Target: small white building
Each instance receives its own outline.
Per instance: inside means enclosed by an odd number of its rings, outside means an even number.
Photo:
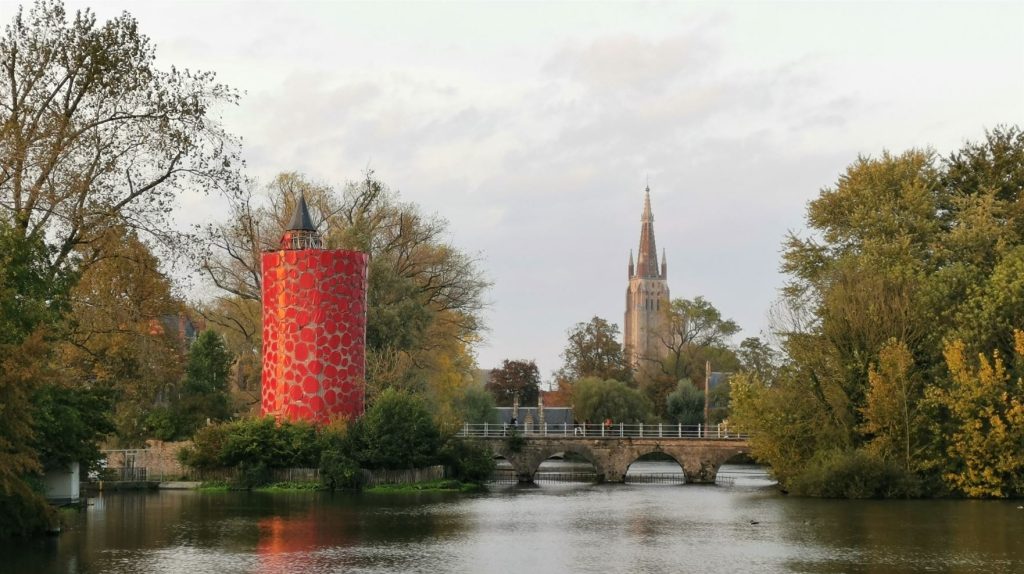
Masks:
[[[73,462],[64,467],[47,468],[43,477],[45,489],[45,495],[48,501],[55,504],[68,504],[80,502],[80,466],[78,462]]]

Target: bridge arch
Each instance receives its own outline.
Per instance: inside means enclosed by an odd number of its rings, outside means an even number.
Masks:
[[[683,466],[687,483],[694,483],[715,484],[718,470],[726,461],[739,455],[745,455],[749,452],[746,446],[734,448],[702,449],[684,449],[678,445],[674,445],[666,449],[680,453],[678,458]]]
[[[496,456],[500,456],[506,459],[514,468],[521,482],[532,482],[534,476],[542,463],[553,455],[561,452],[579,455],[593,465],[599,481],[604,480],[605,470],[604,458],[595,453],[587,444],[577,441],[547,441],[537,444],[531,444],[524,446],[515,452],[511,452],[506,442],[502,441],[498,443],[492,443],[492,453]]]
[[[659,460],[667,462],[669,460],[678,466],[679,478],[674,477],[675,473],[666,473],[674,476],[665,476],[657,477],[647,476],[641,480],[647,482],[651,481],[661,483],[666,481],[675,482],[679,479],[685,480],[685,471],[683,462],[671,454],[666,452],[659,446],[656,445],[645,448],[638,448],[630,456],[633,460],[628,463],[623,471],[623,481],[628,482],[626,479],[630,469],[638,462],[644,462],[652,460]],[[653,457],[652,455],[662,455]]]
[[[531,479],[538,470],[543,462],[549,459],[554,455],[561,452],[575,454],[583,458],[592,464],[599,481],[604,479],[605,472],[602,464],[603,458],[598,455],[585,444],[567,441],[567,442],[552,443],[536,449],[531,449],[524,458],[524,469],[528,471]]]

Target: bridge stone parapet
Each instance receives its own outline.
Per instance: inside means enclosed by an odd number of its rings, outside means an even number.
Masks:
[[[556,453],[564,452],[577,454],[590,461],[594,466],[600,481],[617,483],[624,482],[628,467],[640,457],[654,453],[662,453],[675,459],[682,467],[687,483],[714,483],[719,467],[732,457],[749,453],[748,441],[741,439],[644,438],[632,437],[580,438],[553,436],[527,436],[514,439],[504,438],[480,438],[472,439],[487,444],[493,453],[507,459],[515,470],[520,482],[531,482],[541,463]]]

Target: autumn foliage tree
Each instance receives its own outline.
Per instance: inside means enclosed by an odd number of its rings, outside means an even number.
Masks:
[[[112,227],[87,249],[95,251],[93,264],[85,269],[70,293],[72,327],[60,349],[62,362],[68,376],[89,385],[111,390],[116,398],[114,415],[120,441],[136,447],[153,433],[150,414],[157,404],[176,394],[182,379],[186,353],[185,342],[178,331],[179,318],[185,311],[183,304],[174,296],[171,282],[161,270],[159,260],[133,230],[122,227]]]
[[[520,405],[527,406],[533,406],[537,404],[541,381],[538,367],[533,360],[512,360],[504,359],[500,368],[492,369],[485,387],[494,397],[499,406],[513,406],[514,397],[518,396]]]
[[[895,460],[910,473],[917,470],[916,459],[920,454],[923,419],[920,415],[920,403],[923,393],[920,374],[914,368],[912,355],[905,344],[893,338],[880,349],[878,363],[869,368],[867,390],[863,409],[864,422],[861,430],[867,435],[867,448],[882,458]]]
[[[929,387],[928,401],[949,419],[935,421],[937,429],[949,432],[947,454],[932,463],[942,471],[942,478],[952,492],[970,497],[1020,497],[1024,492],[1024,376],[1013,376],[997,350],[991,357],[980,353],[976,362],[967,357],[965,344],[959,340],[946,344],[945,355],[951,378],[949,385]],[[1013,334],[1015,345],[1015,356],[1018,363],[1024,362],[1024,331],[1016,330]]]
[[[159,330],[157,309],[168,289],[147,249],[160,244],[184,253],[188,245],[170,220],[179,191],[222,188],[236,177],[234,140],[219,127],[216,106],[235,102],[236,94],[208,73],[156,67],[154,47],[127,12],[103,23],[87,8],[70,17],[59,0],[38,0],[31,8],[20,8],[0,36],[0,253],[0,357],[0,459],[0,493],[0,535],[38,529],[47,517],[25,481],[45,464],[93,459],[97,440],[109,430],[109,400],[116,395],[121,430],[141,431],[142,409],[153,405],[154,391],[166,376],[174,380],[179,358],[151,332]]]
[[[662,370],[676,380],[687,378],[694,380],[702,380],[704,373],[704,363],[713,356],[715,350],[726,349],[730,338],[740,330],[738,324],[730,319],[723,318],[721,312],[709,301],[700,295],[691,300],[685,299],[674,299],[666,313],[668,328],[660,335],[661,343],[668,351],[668,359],[663,362]]]
[[[782,266],[789,276],[775,326],[786,356],[779,367],[768,371],[744,373],[733,381],[733,421],[751,432],[754,454],[769,463],[782,483],[806,494],[889,496],[916,495],[1014,496],[1020,494],[1020,420],[1016,411],[1020,373],[1002,361],[1017,354],[1015,335],[1024,313],[1024,130],[1017,126],[1000,126],[943,159],[929,149],[859,158],[809,205],[807,217],[811,235],[787,237]]]
[[[369,171],[362,180],[347,183],[339,189],[311,181],[296,173],[281,174],[263,188],[250,184],[233,197],[227,219],[206,229],[208,249],[202,263],[204,271],[221,292],[217,300],[204,308],[204,315],[223,331],[242,364],[259,349],[260,253],[276,247],[301,194],[307,201],[326,247],[364,251],[370,255],[367,330],[367,388],[369,400],[384,389],[392,387],[430,396],[440,418],[451,419],[454,415],[453,402],[472,381],[475,368],[471,347],[482,334],[483,295],[489,286],[475,258],[447,242],[447,223],[438,216],[423,214],[417,206],[403,201]]]
[[[21,8],[0,37],[0,161],[0,201],[20,237],[45,237],[51,247],[46,263],[53,270],[89,263],[88,259],[76,262],[74,255],[109,231],[112,226],[127,225],[170,245],[179,237],[169,217],[181,189],[216,189],[234,178],[235,142],[221,128],[215,112],[217,106],[236,102],[236,92],[214,80],[214,74],[175,68],[164,70],[155,65],[155,48],[127,12],[103,23],[87,8],[70,17],[58,0],[38,0],[30,9]]]
[[[559,379],[571,382],[587,377],[625,381],[632,381],[632,372],[619,341],[619,329],[617,325],[595,315],[589,322],[577,324],[569,330],[567,344],[562,354],[564,365],[556,375]]]

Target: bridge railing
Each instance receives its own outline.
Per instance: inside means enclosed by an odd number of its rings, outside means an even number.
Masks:
[[[746,440],[750,436],[736,432],[724,424],[710,425],[687,425],[666,423],[646,424],[615,423],[611,424],[536,424],[530,425],[490,424],[486,423],[478,424],[465,423],[456,435],[462,437],[495,438],[507,437],[513,434],[530,437],[542,437],[592,439],[653,438]]]

